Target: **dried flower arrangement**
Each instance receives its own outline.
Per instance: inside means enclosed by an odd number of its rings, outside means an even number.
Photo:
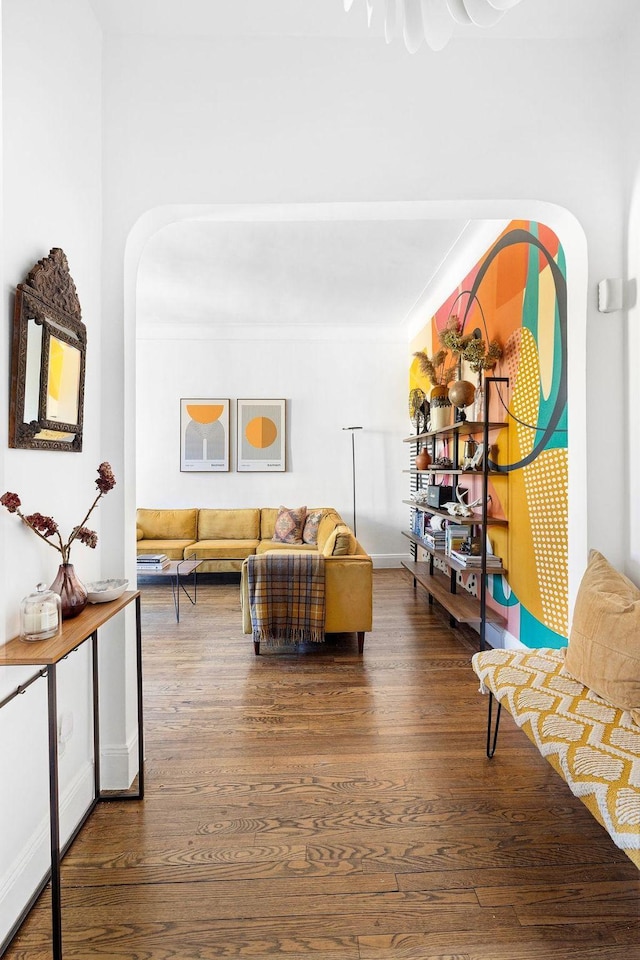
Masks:
[[[443,347],[450,351],[454,357],[459,357],[464,356],[465,349],[473,338],[472,334],[463,334],[461,331],[461,324],[458,316],[454,314],[449,317],[444,329],[439,334],[439,340]]]
[[[440,385],[446,386],[455,378],[460,360],[464,360],[470,364],[471,370],[477,373],[494,368],[504,352],[497,338],[492,340],[487,348],[485,340],[476,337],[472,334],[461,333],[460,321],[457,315],[452,315],[447,321],[445,327],[439,334],[439,340],[442,348],[430,358],[424,349],[413,354],[418,360],[421,373],[429,379],[433,386]],[[446,361],[451,354],[451,362]]]
[[[41,539],[62,554],[62,563],[68,563],[72,544],[77,540],[94,550],[99,539],[96,532],[87,528],[85,524],[101,498],[115,486],[116,482],[110,463],[104,462],[98,468],[98,478],[95,482],[99,492],[79,525],[74,527],[67,541],[63,542],[57,523],[52,517],[44,516],[37,512],[26,516],[20,511],[21,501],[17,494],[10,492],[4,493],[0,498],[0,504],[6,508],[10,513],[16,513],[23,523],[27,526]],[[58,543],[54,542],[48,538],[57,536]]]
[[[470,365],[472,372],[479,373],[484,370],[490,370],[494,369],[498,361],[503,356],[503,350],[501,345],[497,339],[492,340],[487,348],[485,341],[479,338],[472,338],[464,350],[463,357]]]
[[[447,349],[441,349],[430,358],[425,350],[415,352],[413,356],[417,358],[420,371],[423,376],[427,377],[433,386],[446,386],[453,380],[456,374],[457,367],[457,363],[447,363],[448,353]]]

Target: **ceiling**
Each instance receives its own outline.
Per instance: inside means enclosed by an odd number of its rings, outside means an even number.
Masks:
[[[163,324],[205,322],[223,327],[247,324],[297,327],[350,326],[384,327],[401,325],[444,257],[465,230],[466,220],[409,221],[269,222],[181,222],[170,225],[152,237],[145,248],[138,281],[138,318],[141,323]]]
[[[373,26],[368,30],[365,0],[355,0],[349,13],[345,13],[342,0],[89,0],[105,31],[111,33],[161,36],[262,37],[372,38],[377,41],[383,34],[383,0],[370,0],[373,5]],[[475,37],[548,39],[573,37],[598,39],[623,35],[630,19],[638,16],[638,0],[522,0],[517,6],[509,10],[498,25],[488,30],[470,26],[456,28],[456,35],[463,38]],[[421,55],[438,56],[425,48]]]
[[[211,336],[229,336],[233,330],[280,327],[291,332],[324,328],[386,330],[389,335],[411,334],[411,313],[443,271],[443,264],[454,248],[459,260],[461,248],[472,248],[476,259],[499,232],[502,224],[447,220],[340,222],[260,222],[228,223],[191,221],[172,224],[153,236],[145,248],[138,280],[138,328],[142,335],[170,336],[172,330],[207,326]],[[367,28],[365,0],[356,0],[348,15],[338,0],[89,0],[106,34],[217,38],[258,37],[268,42],[279,37],[359,40],[383,44],[383,0],[373,0],[373,27]],[[457,27],[453,42],[458,38],[613,38],[622,34],[629,19],[639,14],[637,0],[523,0],[492,30]],[[424,46],[416,56],[439,56]],[[477,237],[487,237],[486,245],[478,250]],[[459,274],[445,290],[450,292],[459,280]],[[467,259],[466,270],[474,264]]]

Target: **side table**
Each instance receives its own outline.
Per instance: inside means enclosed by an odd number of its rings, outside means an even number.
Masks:
[[[68,844],[67,849],[99,801],[142,800],[144,796],[144,764],[141,624],[139,591],[128,591],[116,600],[101,604],[90,604],[75,618],[63,622],[61,634],[49,640],[27,642],[16,636],[0,649],[0,667],[35,665],[45,667],[1,702],[2,707],[42,675],[47,677],[48,699],[49,795],[50,819],[52,927],[52,955],[55,960],[62,960],[62,931],[60,865],[63,854],[60,847],[59,790],[56,669],[58,663],[90,638],[92,646],[93,742],[94,752],[94,798]],[[102,792],[100,778],[99,688],[98,663],[98,629],[134,600],[136,613],[136,658],[138,753],[138,784],[136,790],[120,792]],[[44,880],[36,896],[45,888],[48,876]]]

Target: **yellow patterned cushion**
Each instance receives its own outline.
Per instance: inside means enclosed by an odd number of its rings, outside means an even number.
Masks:
[[[567,670],[576,678],[617,707],[631,712],[640,725],[640,590],[630,580],[613,568],[599,551],[592,550],[577,595],[565,665]]]
[[[640,868],[640,728],[634,722],[629,712],[618,709],[571,676],[565,668],[565,649],[557,650],[541,649],[528,652],[495,649],[475,654],[472,659],[473,668],[481,681],[509,711],[541,753],[568,784],[573,794],[580,799],[609,833],[616,844]]]

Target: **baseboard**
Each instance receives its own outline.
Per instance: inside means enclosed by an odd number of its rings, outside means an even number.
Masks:
[[[408,559],[408,555],[405,553],[396,555],[392,554],[387,555],[381,554],[370,554],[375,569],[390,568],[399,568],[401,565],[401,561]]]
[[[101,776],[101,790],[125,790],[129,788],[138,773],[138,740],[137,731],[125,744],[102,747],[100,752],[101,762],[100,772]]]
[[[4,942],[45,877],[51,863],[49,814],[47,804],[47,811],[30,838],[24,845],[20,855],[0,876],[0,955],[6,946]],[[94,788],[93,762],[86,761],[60,798],[60,833],[62,846],[72,834],[92,803]]]

